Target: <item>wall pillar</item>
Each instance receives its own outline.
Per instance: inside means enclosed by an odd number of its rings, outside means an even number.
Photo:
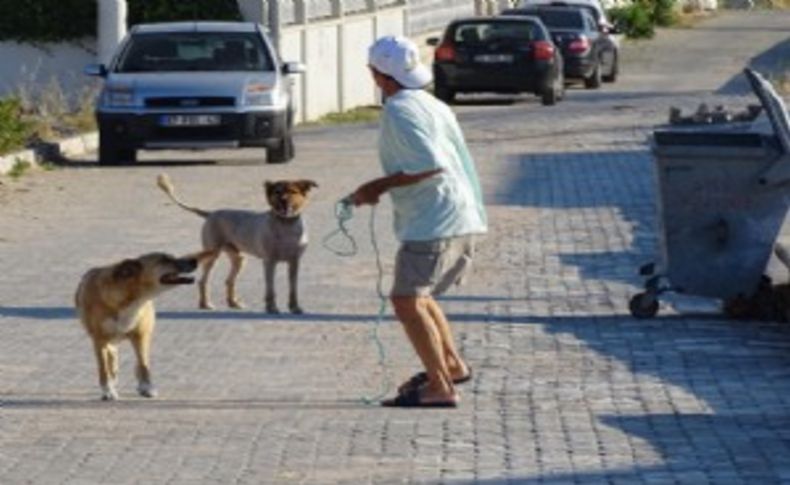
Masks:
[[[105,64],[109,63],[116,48],[126,34],[127,11],[127,5],[125,0],[98,0],[98,62]]]

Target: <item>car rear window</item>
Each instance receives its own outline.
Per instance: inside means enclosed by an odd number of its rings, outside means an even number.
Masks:
[[[539,25],[533,22],[473,22],[475,23],[460,24],[456,26],[452,36],[454,43],[459,44],[477,44],[501,41],[529,42],[537,40],[545,40],[543,32]]]
[[[528,12],[528,15],[538,16],[548,29],[584,29],[583,17],[580,12],[571,10],[561,10],[538,9]]]
[[[117,72],[168,72],[191,71],[250,71],[273,70],[273,63],[260,37],[253,33],[225,33],[192,32],[188,33],[156,33],[134,35],[121,57],[117,68]]]

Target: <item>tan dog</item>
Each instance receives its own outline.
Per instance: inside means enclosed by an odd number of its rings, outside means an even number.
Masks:
[[[226,301],[231,308],[241,308],[242,304],[236,296],[235,282],[244,262],[244,253],[258,257],[263,260],[265,287],[265,308],[268,313],[278,313],[274,288],[275,267],[278,262],[286,262],[288,266],[289,288],[288,308],[291,312],[297,314],[304,313],[298,302],[298,272],[300,259],[308,243],[306,227],[301,214],[307,202],[308,191],[318,185],[310,180],[264,182],[266,197],[271,208],[268,212],[257,212],[227,209],[212,211],[206,211],[186,205],[175,196],[174,189],[167,176],[163,174],[157,178],[158,186],[179,206],[204,218],[205,222],[202,228],[202,241],[204,249],[212,254],[203,265],[203,273],[199,283],[199,307],[205,309],[213,308],[209,300],[208,279],[217,258],[222,251],[230,258],[231,268],[226,280]]]
[[[75,295],[75,303],[79,319],[93,342],[103,400],[115,400],[118,396],[116,388],[117,383],[118,359],[117,342],[129,339],[137,357],[136,374],[139,394],[145,397],[155,397],[157,393],[151,380],[150,361],[150,345],[155,322],[154,298],[165,291],[179,285],[192,283],[194,279],[184,276],[196,269],[201,259],[208,255],[200,254],[179,258],[163,253],[150,253],[134,259],[126,259],[116,264],[90,269],[82,278]]]

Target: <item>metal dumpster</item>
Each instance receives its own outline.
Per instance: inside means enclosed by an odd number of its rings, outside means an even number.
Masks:
[[[653,134],[652,147],[655,163],[658,200],[659,260],[640,267],[640,273],[647,278],[644,291],[632,296],[628,309],[636,318],[650,318],[658,313],[660,295],[669,292],[724,299],[755,292],[760,282],[787,212],[790,195],[790,124],[784,103],[765,78],[747,68],[744,72],[770,121],[772,132],[754,132],[748,124],[730,124],[717,126],[657,129]]]

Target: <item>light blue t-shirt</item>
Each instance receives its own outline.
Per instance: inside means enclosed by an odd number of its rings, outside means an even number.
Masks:
[[[396,237],[401,241],[423,241],[456,236],[485,233],[487,229],[487,221],[477,172],[454,113],[448,106],[423,90],[403,89],[386,100],[381,118],[379,153],[381,165],[387,175],[398,173],[415,174],[441,168],[441,173],[412,185],[394,188],[389,191],[394,207],[394,225]]]

